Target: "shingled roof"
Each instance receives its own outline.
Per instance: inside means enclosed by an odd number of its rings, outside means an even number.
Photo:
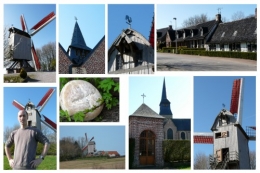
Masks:
[[[90,49],[86,44],[83,36],[80,29],[78,24],[76,20],[76,22],[74,28],[72,39],[71,44],[69,47],[81,48],[82,49],[86,50],[91,51],[91,47]]]
[[[176,40],[179,42],[181,42],[185,40],[192,40],[205,39],[208,35],[212,33],[211,31],[214,30],[219,23],[219,22],[215,20],[210,20],[212,21],[209,21],[192,26],[180,29],[178,31],[184,32],[186,33],[185,38],[181,37],[180,37]],[[187,30],[193,31],[193,35],[191,38],[191,33]],[[203,30],[203,35],[198,31]]]
[[[131,115],[130,116],[148,117],[151,118],[160,118],[164,119],[164,117],[159,115],[160,114],[158,114],[145,104],[144,103]]]
[[[191,120],[189,119],[170,119],[174,124],[177,128],[178,131],[190,131],[191,129]],[[166,120],[164,123],[164,126],[167,122]]]
[[[257,38],[257,31],[256,33],[257,25],[257,19],[254,17],[249,17],[251,18],[246,18],[244,19],[226,23],[221,23],[217,29],[209,42],[210,43],[226,43],[245,42],[256,42]]]

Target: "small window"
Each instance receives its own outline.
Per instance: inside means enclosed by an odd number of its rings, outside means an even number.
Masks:
[[[234,31],[233,36],[236,36],[237,35],[237,31]]]
[[[203,36],[203,29],[201,29],[201,36]]]
[[[224,31],[221,36],[222,37],[224,37],[225,33]]]
[[[185,140],[186,136],[185,138],[185,133],[183,132],[181,132],[181,139],[184,140]]]
[[[167,139],[173,139],[173,131],[170,127],[167,131]]]

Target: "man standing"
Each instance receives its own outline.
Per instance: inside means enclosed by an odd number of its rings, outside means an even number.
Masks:
[[[5,149],[6,155],[9,161],[9,165],[15,170],[34,169],[41,164],[50,146],[49,141],[42,133],[39,129],[31,127],[28,127],[28,115],[26,111],[21,109],[18,113],[18,120],[20,124],[20,128],[12,132],[9,137],[5,144]],[[37,144],[38,142],[42,143],[44,146],[43,150],[39,158],[36,159],[36,152]],[[13,144],[15,145],[14,154],[14,158],[12,158],[12,154],[11,153],[10,148]]]

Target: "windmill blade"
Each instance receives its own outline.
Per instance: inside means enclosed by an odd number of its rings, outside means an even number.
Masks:
[[[89,140],[91,141],[95,138],[93,137]]]
[[[82,151],[86,150],[88,147],[88,143],[86,146],[82,148]]]
[[[29,34],[32,36],[36,34],[38,32],[45,26],[53,20],[56,18],[54,17],[56,17],[54,12],[52,12],[49,14],[40,21],[30,29],[31,33]]]
[[[213,144],[213,133],[194,133],[193,138],[194,136],[194,143],[200,143],[209,144]]]
[[[231,99],[230,112],[233,114],[237,113],[238,117],[237,115],[237,124],[238,122],[241,126],[242,124],[242,110],[243,94],[243,79],[241,78],[242,79],[238,79],[233,82],[232,93]]]
[[[36,53],[33,42],[32,43],[31,51],[32,55],[35,68],[36,72],[37,71],[41,68],[40,64],[39,59]]]
[[[55,90],[56,89],[50,88],[41,100],[41,101],[38,103],[37,108],[40,113],[41,111],[44,107],[54,92]]]
[[[28,33],[28,28],[23,14],[22,16],[21,14],[20,19],[23,32],[24,31]]]
[[[44,119],[41,119],[42,124],[43,123],[54,131],[56,132],[56,125],[57,127],[56,123],[55,123],[45,116],[43,114]]]
[[[88,141],[87,138],[87,133],[85,133],[86,141],[87,142]]]
[[[20,110],[24,110],[25,106],[24,108],[24,105],[23,105],[17,101],[15,100],[13,100],[12,104]]]

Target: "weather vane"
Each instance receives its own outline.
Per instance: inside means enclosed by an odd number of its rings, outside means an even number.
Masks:
[[[143,97],[143,104],[144,102],[144,97],[146,97],[146,95],[144,95],[144,92],[141,96]]]
[[[221,14],[221,9],[223,8],[218,8],[217,11],[218,9],[218,14]]]
[[[125,19],[127,24],[129,25],[129,28],[131,28],[131,24],[132,20],[130,16],[126,15]]]

